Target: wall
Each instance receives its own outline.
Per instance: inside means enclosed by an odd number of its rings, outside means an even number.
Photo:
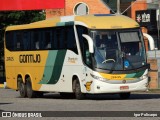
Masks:
[[[136,20],[135,16],[137,15],[135,15],[136,11],[141,10],[147,10],[147,4],[145,0],[143,1],[139,1],[135,3],[134,2],[130,3],[134,5],[132,5],[131,10],[131,19],[132,17],[135,21]],[[134,3],[135,4],[133,4],[133,3]]]
[[[46,19],[56,16],[60,16],[73,15],[74,13],[74,8],[76,5],[77,4],[81,2],[82,2],[88,5],[89,9],[89,14],[106,14],[110,13],[110,10],[104,5],[106,4],[102,4],[104,3],[100,1],[102,0],[93,0],[95,1],[91,0],[65,0],[65,8],[63,9],[50,9],[46,10]]]

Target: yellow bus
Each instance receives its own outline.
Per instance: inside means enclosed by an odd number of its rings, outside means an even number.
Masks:
[[[115,93],[119,94],[122,99],[126,99],[129,98],[132,91],[143,91],[147,90],[148,82],[148,65],[146,59],[146,55],[142,32],[139,25],[132,19],[122,15],[102,14],[94,14],[96,15],[73,16],[56,17],[54,18],[24,25],[7,26],[5,33],[5,66],[7,87],[20,91],[21,97],[27,97],[31,98],[43,95],[44,92],[58,92],[63,96],[72,95],[76,97],[76,99],[83,99],[86,94],[96,94]]]

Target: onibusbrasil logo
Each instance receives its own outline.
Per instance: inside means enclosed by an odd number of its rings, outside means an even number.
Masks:
[[[2,112],[2,117],[7,118],[12,118],[10,117],[18,118],[22,118],[26,117],[24,118],[29,117],[27,118],[36,117],[36,118],[39,117],[37,118],[42,117],[42,114],[39,112]]]

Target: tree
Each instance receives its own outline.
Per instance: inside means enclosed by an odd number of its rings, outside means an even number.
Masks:
[[[10,25],[14,25],[27,24],[32,22],[41,21],[39,20],[44,20],[45,18],[44,12],[39,10],[35,10],[37,11],[1,11],[0,14],[0,41],[2,40],[4,31],[4,28]]]
[[[3,11],[5,12],[0,12],[0,26],[1,28],[5,27],[9,25],[13,25],[26,24],[37,21],[45,19],[45,16],[42,11]]]

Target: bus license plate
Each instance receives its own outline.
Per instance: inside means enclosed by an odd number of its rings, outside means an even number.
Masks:
[[[125,90],[129,89],[129,86],[120,86],[120,90]]]

